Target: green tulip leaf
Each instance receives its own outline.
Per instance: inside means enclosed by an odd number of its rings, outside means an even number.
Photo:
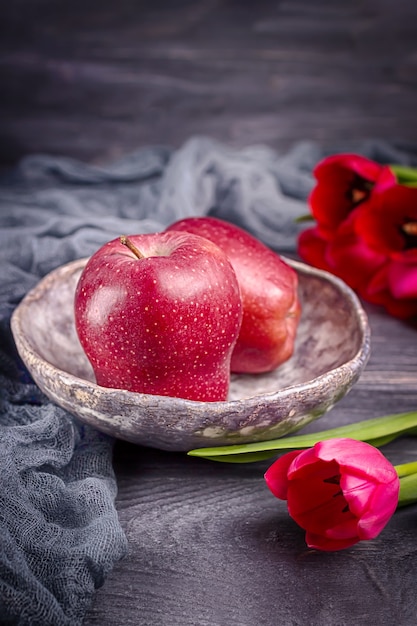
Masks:
[[[245,444],[206,448],[200,448],[189,451],[188,455],[221,462],[238,463],[256,462],[276,456],[277,452],[308,448],[323,440],[338,437],[347,437],[370,443],[378,447],[387,443],[404,434],[415,434],[412,430],[417,428],[417,411],[395,414],[363,421],[310,434],[298,435],[272,440]]]
[[[306,214],[296,217],[294,221],[296,223],[302,223],[306,222],[315,221],[315,219],[312,214],[308,213],[310,214]]]

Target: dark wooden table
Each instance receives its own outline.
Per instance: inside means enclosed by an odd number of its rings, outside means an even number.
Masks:
[[[98,594],[85,624],[221,626],[342,625],[400,624],[410,626],[416,623],[417,605],[415,586],[417,571],[417,511],[415,505],[397,512],[379,538],[339,553],[319,553],[306,548],[302,531],[289,519],[285,504],[272,498],[263,481],[268,462],[233,466],[142,448],[119,442],[115,451],[115,464],[119,487],[117,508],[130,545],[128,557],[118,564]],[[372,355],[364,373],[354,389],[332,411],[305,430],[311,431],[390,413],[415,409],[417,405],[417,329],[367,307],[372,329]],[[391,460],[397,463],[417,458],[416,439],[402,439],[384,449]]]
[[[0,71],[0,160],[5,166],[34,151],[68,155],[93,162],[103,162],[147,144],[179,145],[193,134],[206,134],[236,146],[263,142],[283,151],[295,141],[312,139],[329,146],[374,137],[417,145],[417,4],[412,0],[395,3],[373,0],[345,2],[315,1],[184,0],[60,2],[49,0],[17,0],[2,9]],[[288,517],[285,504],[274,499],[264,485],[263,474],[269,463],[225,465],[117,442],[114,461],[118,484],[117,509],[129,542],[129,553],[105,580],[84,622],[88,626],[298,626],[391,625],[412,626],[417,622],[417,507],[410,507],[397,513],[378,539],[339,553],[320,553],[306,549],[303,533]],[[372,332],[372,356],[358,384],[331,412],[306,430],[312,430],[417,408],[417,328],[391,318],[381,311],[366,305]],[[394,463],[417,458],[417,441],[410,438],[391,443],[385,451]]]

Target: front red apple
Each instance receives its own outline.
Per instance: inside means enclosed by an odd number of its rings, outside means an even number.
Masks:
[[[297,291],[298,285],[297,273],[277,254],[249,233],[233,224],[211,217],[196,217],[183,219],[171,225],[167,230],[172,231],[190,232],[205,237],[214,242],[226,253],[232,264],[240,285],[243,305],[243,318],[240,333],[231,360],[231,371],[243,373],[259,373],[271,371],[287,360],[292,355],[301,309]]]
[[[82,346],[93,367],[97,382],[100,386],[124,389],[135,392],[185,398],[200,401],[221,401],[227,398],[230,379],[230,362],[241,324],[242,310],[240,291],[235,273],[227,257],[215,244],[201,237],[181,232],[165,232],[117,238],[107,243],[90,258],[80,278],[75,295],[75,318],[77,332]]]

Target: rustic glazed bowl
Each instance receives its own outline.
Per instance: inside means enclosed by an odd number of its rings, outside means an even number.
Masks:
[[[12,331],[20,355],[36,383],[51,400],[81,420],[112,436],[146,446],[175,451],[184,451],[200,447],[245,443],[281,437],[320,417],[347,393],[358,379],[369,357],[370,339],[367,318],[355,294],[340,280],[329,274],[298,262],[287,260],[297,271],[302,312],[293,356],[285,364],[266,375],[232,375],[229,399],[224,402],[199,402],[170,397],[148,395],[101,387],[95,383],[94,374],[77,338],[74,322],[73,303],[76,285],[87,259],[81,259],[63,266],[50,273],[27,295],[14,312],[12,319]]]

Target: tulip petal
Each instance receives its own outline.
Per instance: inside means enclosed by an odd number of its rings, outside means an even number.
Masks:
[[[373,250],[362,240],[354,233],[345,233],[342,235],[336,235],[333,241],[328,244],[326,251],[326,262],[332,267],[334,272],[349,284],[353,289],[357,289],[370,280],[372,276],[386,261],[386,257],[378,252]]]
[[[292,516],[299,516],[305,513],[309,514],[332,502],[334,497],[341,492],[339,482],[339,470],[336,463],[332,464],[320,462],[314,465],[310,474],[308,476],[304,471],[303,475],[289,481],[287,497],[288,499],[288,508]]]
[[[313,171],[314,175],[318,180],[328,174],[329,178],[334,175],[334,167],[348,172],[350,170],[362,177],[371,181],[376,181],[383,167],[379,163],[361,155],[354,153],[340,153],[325,158],[316,165]],[[396,176],[392,175],[394,182]]]
[[[384,306],[389,314],[400,319],[405,319],[417,316],[417,301],[406,300],[402,300],[388,299],[388,297],[386,302],[384,302]]]
[[[328,242],[321,236],[316,226],[313,228],[309,228],[299,234],[297,247],[298,249],[298,253],[303,260],[312,265],[320,269],[323,269],[329,271],[330,269],[325,259],[326,247]]]
[[[304,529],[317,534],[326,534],[330,528],[337,527],[352,520],[357,524],[357,518],[350,512],[346,501],[342,495],[334,498],[328,499],[315,508],[295,513],[293,509],[292,494],[289,489],[288,506],[288,510],[292,518]]]
[[[308,531],[306,534],[306,542],[309,548],[316,549],[326,551],[336,551],[350,547],[360,541],[359,537],[347,539],[339,539],[341,540],[334,539],[318,534],[312,533]]]
[[[417,188],[403,185],[396,184],[387,189],[375,188],[369,201],[358,213],[356,221],[356,228],[361,237],[373,248],[389,255],[396,251],[402,251],[416,247],[415,236],[408,235],[404,227],[409,222],[415,223],[417,219]]]
[[[344,540],[359,540],[358,527],[358,520],[356,517],[345,521],[338,525],[334,526],[330,528],[326,531],[326,537],[333,539]]]
[[[344,173],[340,176],[332,179],[331,183],[328,181],[319,183],[312,191],[308,200],[313,215],[323,229],[330,232],[336,229],[338,225],[348,216],[349,212],[352,208],[352,202],[343,194],[343,190],[349,188],[349,178],[353,178],[352,174],[348,173],[348,176]]]
[[[365,295],[371,302],[378,303],[383,303],[387,296],[386,295],[388,291],[388,274],[389,262],[387,259],[386,262],[380,266],[370,278],[368,283],[365,288]]]
[[[390,290],[394,297],[398,299],[413,299],[417,300],[417,262],[413,265],[404,263],[394,262],[390,265],[388,272],[388,277]]]
[[[377,487],[374,481],[371,480],[363,475],[357,475],[351,473],[342,475],[340,485],[343,491],[344,496],[349,504],[349,507],[352,513],[359,518],[367,509]]]
[[[387,524],[396,510],[398,502],[400,483],[398,476],[397,479],[388,484],[382,484],[377,487],[369,504],[368,510],[360,519],[358,525],[358,533],[361,539],[371,539],[377,536]]]
[[[397,299],[391,292],[389,272],[390,268],[388,263],[375,273],[367,285],[362,290],[361,296],[374,304],[380,305],[384,307],[390,315],[401,319],[405,319],[417,315],[417,297],[413,299]]]
[[[382,483],[388,483],[395,479],[397,475],[395,468],[381,452],[376,448],[368,443],[348,438],[334,438],[319,442],[315,446],[317,457],[325,461],[336,460],[343,471],[341,473],[349,473],[350,468],[355,475],[361,474]]]
[[[287,500],[288,480],[288,469],[295,458],[299,455],[301,451],[297,450],[286,453],[277,459],[268,469],[264,474],[264,478],[268,487],[273,494],[275,496],[280,499]]]
[[[314,447],[299,451],[299,454],[295,456],[293,460],[288,469],[288,479],[299,478],[303,478],[309,476],[313,470],[314,473],[318,471],[317,464],[321,465],[320,462],[317,458],[316,453],[314,445]],[[311,466],[314,466],[312,471]]]

